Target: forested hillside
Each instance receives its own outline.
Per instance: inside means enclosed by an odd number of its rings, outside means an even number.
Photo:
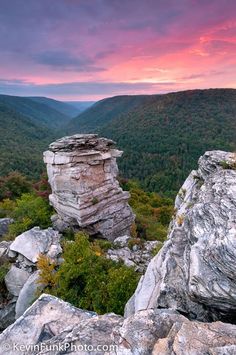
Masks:
[[[0,95],[0,102],[10,109],[12,109],[20,114],[30,118],[34,123],[41,126],[48,127],[54,129],[58,129],[71,119],[71,117],[67,115],[52,107],[44,102],[35,101],[35,99],[28,98],[24,97],[12,96],[4,95]]]
[[[10,171],[17,170],[29,176],[38,178],[43,167],[42,154],[50,142],[64,135],[82,132],[96,132],[117,142],[118,147],[125,152],[118,162],[121,175],[126,178],[138,179],[146,190],[162,192],[172,197],[179,188],[191,169],[195,168],[198,157],[207,150],[220,149],[232,151],[236,150],[236,90],[230,89],[213,89],[209,90],[195,90],[162,95],[124,96],[119,96],[99,101],[71,121],[69,117],[45,103],[65,108],[64,103],[60,106],[60,102],[44,98],[26,98],[0,95],[0,175],[4,175]]]
[[[46,149],[48,144],[52,141],[54,137],[52,132],[48,129],[37,124],[31,119],[9,108],[0,102],[0,175],[2,176],[12,171],[17,170],[32,178],[39,177],[44,167],[42,159],[42,152]]]
[[[119,167],[124,177],[139,179],[145,188],[152,191],[161,191],[173,196],[179,188],[191,169],[196,168],[197,158],[207,150],[221,149],[232,151],[236,150],[236,89],[211,89],[209,90],[195,90],[162,95],[142,96],[130,96],[116,97],[103,100],[97,103],[69,123],[67,133],[96,132],[106,137],[114,139],[117,143],[118,147],[124,150],[124,155],[119,161]]]
[[[66,121],[76,116],[80,113],[81,113],[81,110],[75,106],[74,106],[71,104],[64,102],[45,97],[28,97],[28,99],[30,99],[33,101],[46,105],[51,108],[63,114],[64,115],[66,115]]]
[[[146,95],[142,96],[117,96],[110,98],[101,100],[94,104],[91,108],[86,110],[77,117],[71,120],[67,127],[71,131],[78,130],[82,132],[93,131],[98,128],[108,123],[121,115],[125,115],[133,109],[151,101],[154,96]]]

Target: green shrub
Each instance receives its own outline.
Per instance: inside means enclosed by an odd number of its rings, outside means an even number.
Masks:
[[[163,206],[159,208],[159,216],[158,220],[162,225],[167,226],[168,226],[170,221],[173,214],[173,207],[171,206]]]
[[[108,273],[108,283],[107,287],[109,296],[108,299],[107,309],[117,314],[123,315],[124,307],[128,300],[134,292],[137,286],[138,280],[138,276],[131,267],[129,268],[123,265],[122,265],[111,268]]]
[[[4,279],[10,268],[10,263],[6,262],[4,262],[0,267],[0,285],[3,281],[4,283]]]
[[[75,233],[73,229],[72,228],[68,228],[63,231],[63,235],[66,240],[74,240],[75,236]]]
[[[14,210],[16,205],[15,201],[11,200],[8,198],[0,202],[0,218],[9,217],[11,216]]]
[[[106,251],[114,246],[113,243],[107,240],[101,239],[96,239],[93,243],[95,249],[96,247],[104,252],[106,252]]]
[[[159,241],[163,242],[166,240],[167,234],[167,228],[162,225],[159,223],[155,223],[148,225],[148,226],[146,230],[146,239],[150,241],[158,240]]]
[[[133,293],[138,283],[139,275],[133,269],[107,259],[104,256],[101,249],[99,249],[98,244],[90,243],[88,236],[81,232],[76,234],[75,241],[65,241],[63,257],[64,261],[59,267],[54,278],[55,274],[52,279],[57,280],[57,284],[54,288],[49,287],[46,291],[59,297],[69,302],[78,307],[101,313],[112,312],[116,312],[122,314],[125,304]],[[43,272],[44,277],[42,281],[46,281],[47,277]],[[50,273],[49,278],[50,280],[52,271],[50,267]]]
[[[168,226],[173,214],[173,202],[170,198],[162,197],[156,193],[152,192],[146,192],[140,189],[137,183],[131,181],[130,183],[126,182],[126,187],[129,187],[131,197],[129,202],[136,216],[135,231],[132,229],[132,236],[136,238],[140,238],[148,240],[158,240],[162,242],[166,239],[167,233],[167,226]]]
[[[8,292],[6,287],[4,279],[10,268],[10,264],[9,262],[5,260],[1,260],[0,271],[0,298],[5,297],[6,297]]]
[[[14,237],[35,226],[38,226],[42,228],[46,228],[50,226],[51,222],[50,217],[52,213],[52,209],[46,200],[34,194],[27,193],[22,195],[21,197],[16,200],[16,205],[14,209],[11,214],[11,217],[13,217],[15,222],[9,226],[8,240]]]

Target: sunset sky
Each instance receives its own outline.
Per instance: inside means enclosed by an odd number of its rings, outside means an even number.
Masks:
[[[224,87],[236,88],[236,0],[230,0],[27,0],[0,0],[0,93],[27,96],[31,95],[46,96],[64,100],[95,100],[110,96],[125,94],[153,94],[197,88]]]

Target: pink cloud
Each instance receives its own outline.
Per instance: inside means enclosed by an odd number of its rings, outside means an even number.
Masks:
[[[105,83],[114,83],[114,88],[118,88],[117,83],[146,83],[143,88],[126,87],[125,93],[150,93],[194,88],[217,87],[231,87],[236,81],[235,59],[236,55],[236,3],[232,0],[223,1],[213,0],[148,0],[144,2],[140,0],[134,0],[123,3],[113,0],[72,0],[32,1],[26,5],[24,0],[12,0],[11,4],[5,3],[0,12],[0,45],[1,49],[0,66],[0,77],[9,80],[19,80],[37,85],[43,89],[43,85],[71,83]],[[91,99],[100,98],[105,93],[82,91],[78,94],[78,98]],[[122,94],[120,87],[116,94]],[[68,98],[68,92],[63,95]],[[24,93],[24,85],[21,92]]]

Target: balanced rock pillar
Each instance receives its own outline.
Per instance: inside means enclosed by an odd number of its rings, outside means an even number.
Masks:
[[[100,138],[95,134],[79,134],[62,138],[50,144],[48,151],[44,152],[44,161],[47,166],[47,171],[52,193],[49,197],[51,204],[57,212],[57,216],[53,218],[54,225],[58,230],[63,230],[69,227],[86,230],[91,235],[97,235],[112,240],[120,236],[130,233],[130,228],[134,220],[134,216],[128,202],[130,196],[128,192],[121,189],[117,180],[118,168],[116,162],[116,158],[121,156],[123,152],[114,148],[114,141],[104,138]]]

